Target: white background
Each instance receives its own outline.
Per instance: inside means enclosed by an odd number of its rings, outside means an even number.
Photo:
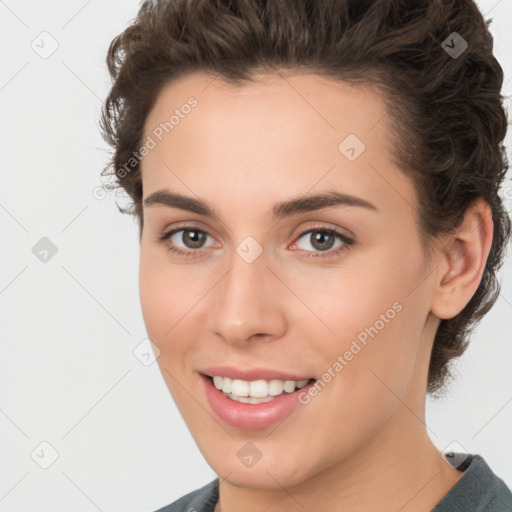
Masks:
[[[1,322],[0,393],[0,511],[99,511],[150,512],[211,481],[215,476],[196,447],[172,401],[156,363],[146,367],[132,354],[135,347],[146,337],[138,296],[138,228],[133,218],[117,212],[114,195],[100,196],[100,173],[108,158],[108,148],[100,136],[98,122],[101,104],[110,86],[104,59],[111,39],[123,30],[139,9],[137,0],[26,1],[0,0],[0,126],[1,156],[0,211],[1,232],[0,299]],[[512,488],[512,352],[510,321],[512,313],[511,261],[509,257],[501,274],[502,292],[499,300],[476,331],[470,348],[457,364],[457,377],[445,399],[428,403],[427,420],[433,440],[441,450],[455,440],[468,452],[482,454],[496,473]],[[497,57],[506,73],[504,94],[511,94],[512,6],[510,0],[479,1],[481,11],[494,20],[491,26]],[[59,250],[47,263],[40,262],[31,249],[42,237],[48,237]],[[52,42],[40,33],[46,30],[58,44],[57,50],[45,60],[30,46],[44,37],[46,49]],[[45,440],[59,453],[56,461],[46,470],[36,464],[50,461],[51,449],[39,444]],[[512,199],[512,184],[508,181],[507,197]],[[510,153],[511,132],[505,141]]]

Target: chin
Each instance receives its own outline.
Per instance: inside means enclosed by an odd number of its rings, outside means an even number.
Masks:
[[[335,461],[324,461],[324,468],[321,460],[313,460],[302,450],[303,442],[289,446],[256,439],[253,444],[246,439],[239,439],[229,438],[222,441],[210,438],[206,441],[203,437],[203,443],[197,443],[200,450],[207,463],[218,476],[221,482],[225,480],[232,485],[245,488],[275,490],[294,487],[313,477]],[[255,446],[262,447],[259,452]],[[310,466],[306,466],[306,462],[311,462]]]
[[[283,488],[291,488],[300,484],[308,478],[304,467],[299,469],[286,466],[277,467],[273,464],[264,466],[261,462],[254,467],[250,468],[236,469],[220,463],[220,465],[212,468],[216,473],[221,481],[225,480],[234,486],[238,487],[254,489],[279,490]]]

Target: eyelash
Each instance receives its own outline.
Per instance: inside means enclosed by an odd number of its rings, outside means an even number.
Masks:
[[[341,233],[334,229],[325,227],[315,227],[301,233],[297,238],[297,241],[308,234],[315,233],[327,233],[334,236],[343,242],[343,245],[335,249],[331,249],[324,251],[303,251],[307,253],[306,258],[332,258],[342,253],[355,243],[354,240]],[[174,246],[168,244],[167,241],[174,234],[181,231],[197,231],[210,236],[207,232],[193,226],[183,226],[181,227],[167,232],[157,237],[157,241],[163,244],[167,251],[186,257],[197,257],[201,255],[204,249],[187,250],[179,249]]]

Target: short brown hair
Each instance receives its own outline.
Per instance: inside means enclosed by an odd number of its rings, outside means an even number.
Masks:
[[[510,220],[498,192],[509,167],[503,142],[507,128],[507,117],[502,104],[503,70],[493,54],[493,40],[483,16],[472,0],[271,0],[155,0],[143,2],[136,17],[126,29],[112,40],[107,57],[107,64],[113,83],[102,110],[100,123],[104,140],[115,149],[111,160],[101,174],[113,178],[107,188],[123,188],[133,202],[130,209],[118,209],[137,216],[141,235],[143,226],[142,184],[139,160],[132,158],[141,145],[145,120],[162,87],[188,73],[205,72],[234,84],[243,84],[261,71],[304,70],[344,81],[377,87],[384,97],[392,126],[396,163],[412,179],[417,193],[419,226],[427,256],[434,238],[459,226],[467,209],[480,197],[490,206],[494,228],[493,242],[478,289],[463,310],[452,319],[442,319],[434,340],[428,376],[428,392],[440,392],[449,374],[449,361],[464,353],[471,330],[496,301],[501,287],[495,275],[502,264],[503,254],[511,229]],[[459,55],[450,54],[448,50],[455,47],[455,40],[463,52]]]

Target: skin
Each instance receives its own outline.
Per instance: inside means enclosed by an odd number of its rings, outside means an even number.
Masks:
[[[164,189],[204,200],[219,214],[215,219],[164,205],[145,206],[140,255],[140,299],[148,335],[161,352],[157,360],[167,385],[200,451],[221,480],[218,509],[224,512],[329,510],[430,511],[462,475],[447,464],[429,438],[424,415],[429,356],[440,318],[451,318],[463,309],[478,287],[493,238],[489,207],[481,200],[465,215],[464,223],[453,236],[439,238],[431,266],[424,259],[416,214],[417,199],[412,181],[393,162],[385,107],[376,91],[308,74],[260,74],[256,83],[235,87],[203,73],[185,76],[163,88],[145,122],[145,137],[193,95],[199,103],[142,161],[143,197]],[[310,402],[295,409],[283,422],[265,429],[250,430],[231,427],[216,416],[205,396],[197,369],[216,364],[268,367],[320,379],[363,329],[372,325],[397,301],[403,307]],[[328,190],[348,193],[372,203],[379,211],[344,205],[300,213],[273,223],[269,214],[277,201]],[[177,248],[202,251],[200,256],[180,256],[168,251],[158,236],[182,225],[208,233],[201,250],[180,232],[172,238]],[[322,252],[307,229],[334,228],[356,241],[335,256],[322,257],[344,244],[337,238]],[[339,143],[352,132],[367,146],[357,159],[350,162],[338,149]],[[235,250],[247,236],[253,237],[264,251],[253,263],[247,263]],[[243,465],[236,454],[249,441],[261,451],[261,458],[251,469]]]

